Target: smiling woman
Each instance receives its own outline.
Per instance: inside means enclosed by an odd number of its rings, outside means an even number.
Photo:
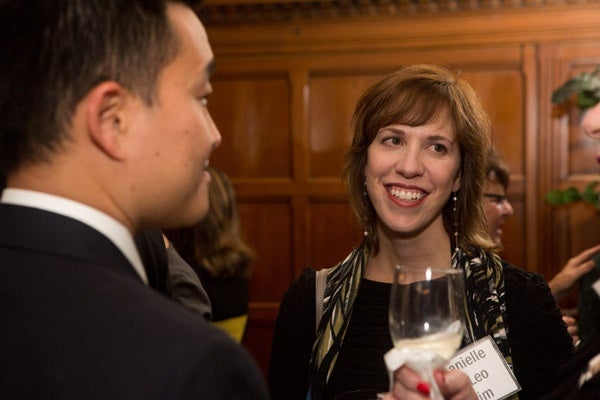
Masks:
[[[558,373],[556,366],[572,352],[571,339],[562,323],[560,312],[545,282],[540,277],[509,265],[492,252],[496,245],[489,239],[481,202],[482,192],[486,178],[485,167],[491,146],[489,120],[472,88],[462,79],[446,69],[431,65],[415,65],[390,74],[369,88],[358,101],[353,118],[354,134],[343,171],[351,207],[366,232],[362,243],[337,265],[318,273],[307,268],[284,295],[276,322],[269,373],[269,382],[274,399],[333,399],[341,393],[354,390],[386,391],[390,388],[383,354],[392,347],[388,326],[388,306],[395,265],[462,269],[466,283],[466,331],[462,340],[463,346],[492,336],[506,362],[512,366],[522,388],[519,399],[536,399],[551,389]],[[391,395],[399,399],[429,393],[429,384],[405,366],[395,371]],[[460,370],[440,371],[446,382],[437,381],[445,397],[478,398],[468,379]],[[317,288],[323,289],[324,297],[319,296]],[[533,320],[537,329],[530,329]]]
[[[419,126],[397,124],[381,128],[368,149],[368,160],[365,170],[365,182],[368,196],[378,217],[378,225],[394,231],[398,235],[410,237],[427,226],[432,235],[436,229],[440,235],[448,237],[444,229],[442,210],[452,192],[456,192],[460,185],[458,170],[460,162],[460,151],[455,140],[451,122],[444,113],[429,122]],[[449,264],[446,259],[437,262]],[[449,249],[449,239],[446,244]]]

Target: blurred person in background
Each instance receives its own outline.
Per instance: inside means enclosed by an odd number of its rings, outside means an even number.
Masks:
[[[483,195],[483,207],[487,222],[489,235],[496,245],[501,249],[502,245],[503,228],[508,219],[513,216],[514,210],[507,196],[507,192],[510,181],[509,169],[494,149],[490,155],[487,170],[487,178]],[[570,259],[548,284],[553,294],[557,299],[567,295],[575,289],[583,276],[592,271],[595,265],[594,257],[600,250],[600,244],[583,251]],[[572,316],[564,315],[563,320],[566,324],[575,344],[579,343],[580,338],[578,334],[580,330],[577,325],[577,320]],[[580,320],[579,324],[586,324],[586,321]]]
[[[207,320],[211,320],[211,308],[210,301],[206,292],[193,269],[184,261],[165,236],[160,229],[149,229],[141,232],[134,237],[136,246],[139,252],[151,287],[182,306]]]
[[[242,237],[235,191],[229,177],[219,168],[210,165],[209,170],[212,178],[209,193],[209,210],[204,220],[191,227],[166,231],[167,236],[185,261],[194,269],[208,294],[212,308],[212,320],[214,324],[224,330],[239,342],[243,337],[247,320],[249,293],[249,280],[254,254]]]
[[[595,400],[600,399],[600,333],[598,320],[600,305],[600,279],[596,268],[593,275],[588,273],[589,280],[581,283],[582,287],[589,292],[589,308],[593,311],[595,316],[594,320],[595,328],[577,349],[574,355],[569,361],[562,365],[559,388],[546,399],[551,400]],[[586,112],[582,121],[582,128],[586,135],[600,143],[600,102]],[[600,152],[596,159],[600,164]]]

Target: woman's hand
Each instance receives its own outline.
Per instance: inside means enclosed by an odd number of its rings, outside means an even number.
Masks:
[[[438,370],[434,372],[434,377],[439,388],[443,395],[445,400],[477,400],[478,398],[469,378],[466,374],[459,370]]]
[[[406,400],[422,400],[429,399],[430,387],[421,377],[409,368],[405,366],[395,371],[393,389],[391,393],[386,393],[383,398],[385,400],[395,400],[399,399]],[[477,396],[473,388],[467,375],[461,371],[457,370],[448,371],[443,369],[434,371],[434,377],[439,388],[445,400],[477,400]]]

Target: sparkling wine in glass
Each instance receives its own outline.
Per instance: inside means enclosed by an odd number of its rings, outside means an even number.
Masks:
[[[397,266],[395,270],[395,277],[390,296],[389,319],[390,334],[395,347],[399,350],[407,360],[406,365],[418,373],[429,383],[431,390],[431,398],[444,400],[433,378],[434,369],[444,366],[459,347],[463,336],[464,306],[465,300],[463,271],[458,269],[444,269]]]

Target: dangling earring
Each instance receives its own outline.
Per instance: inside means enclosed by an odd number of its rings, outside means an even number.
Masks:
[[[455,246],[454,253],[456,253],[459,251],[458,240],[458,229],[459,223],[458,223],[457,202],[457,191],[453,191],[455,192],[452,192],[453,200],[453,206],[454,228],[454,236]]]
[[[363,195],[368,198],[367,185],[366,178],[363,184]],[[364,233],[364,237],[367,237],[369,234],[368,230],[366,228],[363,233]]]

